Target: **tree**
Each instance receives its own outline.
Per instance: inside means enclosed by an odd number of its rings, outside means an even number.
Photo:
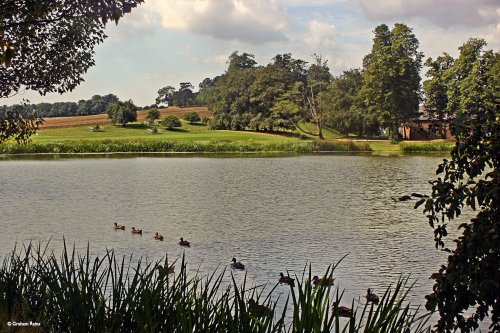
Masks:
[[[118,102],[110,104],[107,109],[107,113],[112,122],[117,125],[126,126],[127,123],[132,122],[137,120],[137,107],[130,100],[125,102]]]
[[[7,97],[18,92],[22,87],[37,91],[43,95],[50,92],[62,92],[70,91],[83,81],[83,75],[94,63],[94,47],[105,39],[104,29],[107,23],[111,21],[118,23],[119,19],[144,0],[59,0],[55,1],[43,0],[38,1],[18,0],[4,0],[0,5],[0,84],[0,97]]]
[[[173,104],[177,106],[185,106],[194,105],[196,99],[194,98],[196,97],[192,90],[195,87],[189,82],[182,82],[178,91],[174,91],[172,95]]]
[[[146,118],[149,126],[150,126],[154,125],[156,121],[160,118],[160,112],[157,108],[153,108],[148,111]]]
[[[157,105],[165,104],[168,106],[167,107],[172,104],[173,104],[173,98],[174,94],[176,91],[174,87],[170,86],[166,86],[158,90],[158,96],[155,100],[155,101]]]
[[[422,53],[418,51],[419,42],[410,28],[403,24],[397,23],[391,32],[385,24],[377,26],[374,31],[375,36],[371,53],[366,56],[363,61],[363,85],[361,93],[369,111],[375,114],[383,125],[389,128],[391,139],[399,142],[399,127],[406,122],[418,116],[420,96],[420,77],[419,72],[422,66]]]
[[[207,105],[208,103],[208,99],[211,93],[212,93],[211,90],[215,87],[217,83],[220,78],[220,76],[216,76],[214,79],[206,78],[199,84],[199,90],[197,94],[196,95],[196,101],[198,105]]]
[[[454,59],[446,53],[442,54],[444,55],[437,57],[435,61],[431,58],[426,59],[425,66],[429,67],[426,75],[429,79],[423,82],[424,100],[424,105],[427,116],[435,121],[440,130],[442,136],[446,136],[446,125],[447,119],[446,110],[448,103],[448,98],[447,94],[448,86],[448,80],[445,74],[454,63]]]
[[[229,57],[228,61],[227,62],[229,66],[228,67],[228,71],[235,69],[245,69],[254,68],[257,63],[254,59],[254,55],[252,54],[244,53],[240,55],[238,51],[234,51]]]
[[[206,97],[207,104],[212,113],[212,117],[209,123],[209,127],[213,129],[220,129],[243,130],[248,126],[250,120],[255,113],[253,104],[250,99],[250,88],[255,79],[256,72],[255,63],[253,56],[245,53],[239,57],[238,52],[233,52],[228,61],[229,65],[227,71],[217,79],[216,85],[210,88]]]
[[[29,105],[15,105],[11,107],[4,106],[0,108],[0,143],[1,143],[13,137],[18,143],[25,143],[30,140],[28,138],[38,130],[39,126],[43,124],[43,120],[37,116]]]
[[[166,129],[171,130],[176,127],[180,127],[182,126],[181,122],[178,117],[177,117],[173,115],[169,115],[161,121],[162,124]]]
[[[312,132],[302,127],[299,122],[295,123],[298,129],[303,132],[310,135],[317,136],[320,140],[324,140],[323,132],[324,110],[324,94],[322,94],[330,83],[332,78],[327,64],[327,60],[323,60],[321,56],[314,54],[315,63],[310,66],[307,71],[307,85],[304,86],[303,93],[305,104],[304,109],[303,121],[313,123],[316,127],[317,132]],[[303,83],[298,81],[299,85],[295,87],[300,90],[300,84]],[[300,103],[297,99],[296,101]]]
[[[432,181],[432,193],[429,199],[421,199],[414,207],[425,204],[424,212],[427,216],[430,224],[434,229],[436,246],[449,253],[447,264],[431,276],[435,281],[432,294],[427,296],[427,309],[439,311],[440,318],[436,327],[438,331],[449,332],[459,329],[463,332],[471,332],[478,328],[478,323],[491,313],[491,331],[500,331],[500,240],[500,113],[499,109],[500,75],[500,55],[490,50],[484,52],[485,42],[479,39],[471,39],[460,48],[460,56],[445,72],[448,82],[446,111],[452,116],[450,120],[452,133],[456,138],[456,144],[451,153],[451,160],[444,160],[437,170],[438,178]],[[445,247],[444,239],[447,235],[447,223],[460,215],[464,207],[477,211],[476,217],[458,227],[464,231],[456,241],[455,250]],[[474,311],[464,314],[471,306]]]
[[[194,111],[190,111],[192,112],[186,112],[184,116],[184,118],[185,120],[190,122],[190,124],[192,124],[196,122],[199,122],[201,119],[198,113]]]
[[[36,91],[43,95],[50,92],[62,92],[70,91],[83,81],[83,75],[93,64],[94,47],[105,39],[104,28],[109,21],[118,22],[121,17],[144,0],[121,0],[117,1],[99,0],[64,0],[52,1],[4,0],[0,5],[0,99],[17,94],[22,87]],[[0,121],[0,141],[13,137],[22,142],[26,141],[30,135],[36,131],[42,120],[32,113],[16,110],[2,114]]]
[[[326,110],[325,115],[325,124],[329,127],[334,129],[346,135],[352,133],[362,136],[366,135],[371,136],[380,134],[380,125],[375,116],[365,111],[367,106],[363,103],[360,92],[363,82],[362,72],[358,69],[353,69],[346,71],[341,75],[333,79],[332,83],[324,93],[324,102]]]

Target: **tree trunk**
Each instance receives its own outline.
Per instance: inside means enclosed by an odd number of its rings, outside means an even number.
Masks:
[[[316,124],[317,129],[318,133],[318,136],[320,140],[324,140],[324,137],[322,131],[322,120],[320,119],[319,118]]]
[[[393,123],[390,128],[390,134],[391,140],[395,141],[399,141],[399,127],[397,123]]]

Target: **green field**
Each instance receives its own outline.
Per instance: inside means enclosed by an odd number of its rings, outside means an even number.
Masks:
[[[163,133],[154,135],[148,132],[146,125],[137,123],[130,124],[125,127],[109,125],[104,126],[105,130],[102,132],[91,132],[88,126],[71,127],[48,129],[42,129],[31,139],[35,143],[60,142],[66,141],[89,140],[123,140],[127,139],[138,140],[157,140],[180,141],[208,142],[212,140],[228,140],[240,142],[280,142],[293,141],[298,140],[294,137],[290,137],[282,135],[276,135],[264,133],[241,131],[221,131],[209,130],[207,126],[202,124],[190,124],[182,120],[182,127],[171,130],[164,130]]]
[[[84,126],[43,129],[33,136],[31,144],[25,145],[18,145],[13,142],[8,142],[0,146],[0,154],[51,153],[151,152],[246,152],[275,151],[303,153],[318,151],[341,151],[345,152],[362,151],[371,151],[375,154],[395,154],[421,152],[449,152],[453,144],[440,140],[421,142],[406,142],[399,144],[392,144],[387,140],[366,140],[344,137],[334,130],[326,128],[324,132],[325,141],[307,140],[300,139],[299,134],[291,132],[284,132],[279,134],[245,131],[211,130],[204,124],[190,124],[182,119],[182,127],[171,130],[163,129],[163,133],[154,135],[148,132],[148,127],[141,123],[133,123],[124,127],[120,126],[106,125],[103,132],[92,132],[88,126]],[[315,127],[311,124],[306,124],[307,129],[314,133]],[[310,139],[315,138],[305,136]]]

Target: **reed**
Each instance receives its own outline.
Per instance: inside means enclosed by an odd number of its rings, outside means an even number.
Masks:
[[[444,141],[432,141],[430,142],[406,142],[400,143],[400,150],[403,152],[412,153],[423,152],[421,153],[436,152],[451,152],[455,144],[454,142]]]
[[[246,142],[240,142],[228,140],[211,140],[207,142],[183,141],[141,140],[90,140],[88,141],[68,141],[52,143],[38,143],[34,142],[22,145],[14,143],[6,143],[0,145],[0,154],[79,154],[86,153],[157,152],[183,152],[206,153],[229,152],[277,152],[308,153],[318,151],[339,151],[343,152],[356,151],[370,151],[369,145],[365,143],[358,143],[351,140],[337,141],[280,141],[265,143],[259,143],[250,141]]]
[[[313,142],[293,142],[287,141],[281,142],[259,143],[254,142],[216,141],[203,142],[187,141],[134,140],[95,140],[91,141],[69,141],[53,143],[31,143],[24,145],[13,143],[0,145],[0,154],[68,154],[91,153],[146,152],[193,152],[197,153],[212,152],[269,152],[273,151],[282,152],[311,152],[315,150],[315,146]]]
[[[314,287],[311,283],[311,266],[304,270],[296,288],[290,287],[290,293],[278,312],[278,299],[274,298],[274,288],[264,293],[265,287],[248,287],[246,275],[240,285],[231,273],[231,283],[222,283],[228,273],[223,269],[216,269],[208,276],[189,276],[184,256],[176,263],[171,263],[166,259],[150,263],[117,257],[111,249],[103,257],[91,257],[89,247],[83,255],[76,254],[74,248],[68,252],[65,242],[60,258],[48,250],[48,246],[29,244],[5,257],[0,273],[0,331],[16,330],[6,326],[7,321],[28,322],[37,322],[41,324],[40,331],[55,332],[215,332],[300,333],[345,332],[425,332],[428,315],[419,316],[417,311],[412,311],[405,301],[407,279],[400,280],[393,289],[387,289],[378,306],[368,305],[357,309],[350,319],[340,319],[332,310],[331,303],[334,297],[338,300],[343,296],[332,286]],[[178,264],[176,274],[169,274],[168,267],[172,264]],[[332,277],[336,265],[327,268],[325,277]]]

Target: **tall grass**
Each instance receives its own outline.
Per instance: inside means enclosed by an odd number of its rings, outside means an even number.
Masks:
[[[324,141],[316,141],[317,150],[321,151],[344,152],[367,152],[372,150],[367,142],[358,142],[351,140],[346,140]]]
[[[7,321],[41,323],[41,331],[56,332],[235,332],[281,333],[360,332],[424,332],[428,316],[419,317],[404,301],[406,296],[405,280],[400,280],[393,289],[387,289],[378,306],[368,305],[357,309],[350,319],[341,319],[333,312],[331,306],[334,294],[338,300],[342,295],[332,287],[326,286],[313,287],[311,283],[311,267],[303,272],[297,288],[291,288],[282,310],[278,311],[278,300],[273,298],[274,288],[264,294],[264,288],[248,287],[246,275],[242,284],[238,284],[232,274],[229,286],[222,282],[228,273],[224,270],[216,270],[208,276],[189,276],[184,258],[178,262],[177,273],[169,275],[168,268],[170,264],[166,259],[158,262],[144,263],[140,260],[134,265],[130,259],[116,257],[113,251],[109,251],[102,257],[91,258],[88,248],[84,255],[79,255],[64,246],[61,257],[47,251],[47,247],[30,243],[19,251],[15,249],[4,261],[0,271],[0,331],[8,331]],[[325,273],[326,278],[332,276],[336,266],[332,266]],[[257,305],[251,305],[250,299],[254,300]]]
[[[364,143],[357,143],[348,140],[344,141],[289,141],[262,143],[250,142],[239,142],[228,140],[212,140],[208,142],[182,141],[142,140],[90,140],[88,141],[69,141],[53,143],[31,143],[23,145],[13,143],[0,145],[0,154],[68,154],[91,153],[146,152],[193,152],[198,153],[209,152],[282,152],[305,153],[317,151],[366,151],[370,150],[369,146]]]
[[[413,153],[418,152],[426,153],[429,152],[451,152],[455,144],[454,142],[440,141],[436,141],[434,142],[406,142],[400,143],[400,150],[403,152]]]

